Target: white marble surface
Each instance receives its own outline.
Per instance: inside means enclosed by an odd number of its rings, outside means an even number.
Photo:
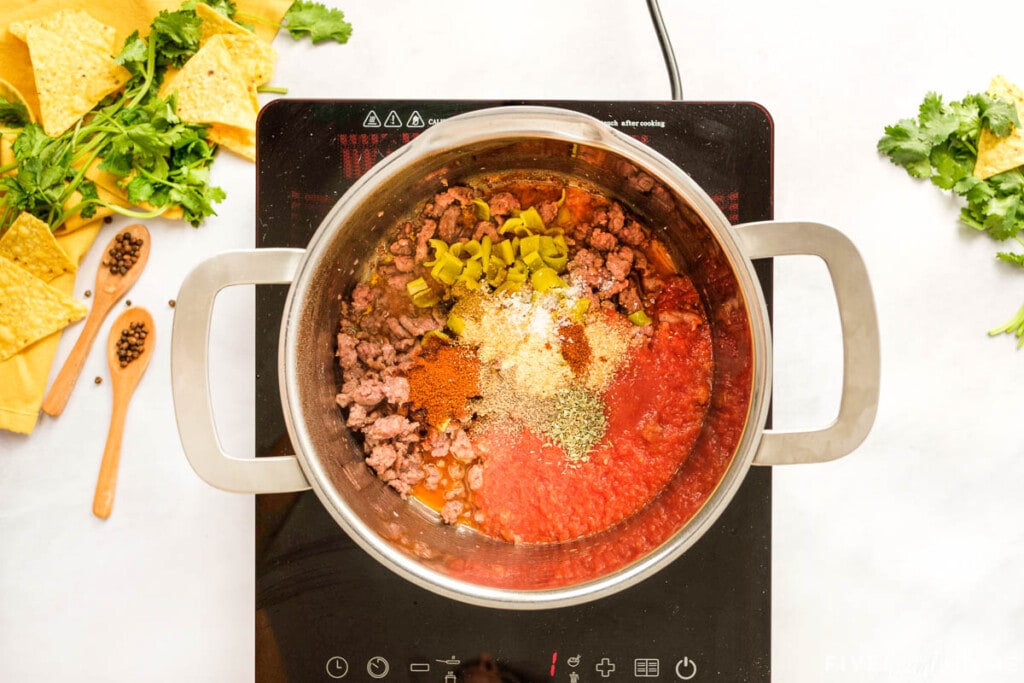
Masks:
[[[782,683],[1012,682],[1024,679],[1024,495],[1024,448],[1020,434],[1024,357],[1010,338],[985,335],[1024,304],[1024,274],[994,261],[997,245],[957,224],[958,203],[879,158],[874,147],[884,125],[912,114],[928,89],[956,98],[984,88],[996,72],[1024,83],[1020,49],[1024,5],[968,6],[872,1],[825,7],[818,2],[704,3],[663,0],[663,12],[678,56],[687,100],[756,100],[775,120],[775,214],[778,219],[812,219],[834,224],[852,237],[867,261],[878,306],[883,359],[881,400],[874,431],[853,455],[831,464],[776,469],[773,514],[773,680]],[[154,311],[157,329],[156,355],[129,414],[114,515],[104,523],[91,516],[90,503],[109,413],[109,381],[96,387],[91,378],[106,374],[101,354],[94,351],[63,417],[43,420],[31,438],[0,432],[0,681],[251,681],[253,676],[253,498],[213,490],[198,479],[183,458],[172,414],[168,366],[173,297],[184,274],[207,255],[253,245],[254,168],[226,155],[215,164],[215,180],[229,192],[216,217],[200,229],[152,221],[154,256],[130,298]],[[348,46],[310,46],[279,35],[277,83],[290,89],[288,97],[668,99],[670,90],[644,3],[589,0],[496,2],[384,0],[335,0],[356,27]],[[822,265],[808,258],[785,258],[776,269],[775,425],[785,428],[822,424],[835,415],[839,381],[838,325]],[[223,294],[215,311],[213,393],[220,434],[232,453],[252,450],[252,289]],[[58,360],[68,354],[75,329],[62,340]],[[94,249],[81,270],[92,273],[99,257]],[[118,224],[100,233],[105,243]],[[92,286],[83,276],[77,294]]]

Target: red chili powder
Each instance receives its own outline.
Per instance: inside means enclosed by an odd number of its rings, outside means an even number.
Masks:
[[[407,376],[410,388],[410,400],[415,407],[426,409],[428,422],[435,426],[441,425],[450,419],[465,419],[467,400],[480,394],[479,379],[479,359],[473,350],[460,346],[444,344],[427,351],[416,359]]]

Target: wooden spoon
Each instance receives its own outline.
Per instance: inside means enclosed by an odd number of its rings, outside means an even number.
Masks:
[[[96,516],[103,519],[108,518],[112,508],[120,457],[121,445],[129,401],[152,356],[155,343],[155,328],[151,314],[144,307],[129,308],[117,318],[111,328],[107,348],[107,357],[111,378],[113,397],[113,407],[110,425],[99,472],[92,510]],[[133,360],[122,366],[122,359],[119,353],[119,344],[122,339],[122,331],[131,329],[132,323],[142,323],[147,333],[142,341],[141,353]]]
[[[122,275],[113,273],[101,262],[96,277],[93,305],[76,342],[42,404],[42,409],[46,414],[56,417],[62,413],[77,380],[99,328],[111,309],[135,283],[145,266],[150,252],[150,236],[147,228],[139,223],[122,230],[109,242],[104,252],[103,261],[107,260],[120,234],[127,232],[135,239],[143,239],[135,264]]]

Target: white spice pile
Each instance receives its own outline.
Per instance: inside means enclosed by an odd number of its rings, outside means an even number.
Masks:
[[[481,364],[481,397],[474,410],[484,420],[516,421],[564,448],[571,464],[585,462],[589,451],[603,436],[605,427],[604,406],[599,395],[626,359],[631,345],[640,338],[627,321],[596,313],[588,316],[583,326],[591,357],[585,372],[576,377],[562,354],[559,327],[567,323],[578,298],[573,290],[538,295],[531,292],[508,293],[497,295],[482,290],[462,298],[452,311],[465,323],[458,342],[476,347]]]

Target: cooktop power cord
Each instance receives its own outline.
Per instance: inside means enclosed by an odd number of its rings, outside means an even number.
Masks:
[[[671,42],[664,24],[658,0],[647,0],[648,9],[661,47],[670,80],[672,99],[678,101],[684,99],[676,60]]]

